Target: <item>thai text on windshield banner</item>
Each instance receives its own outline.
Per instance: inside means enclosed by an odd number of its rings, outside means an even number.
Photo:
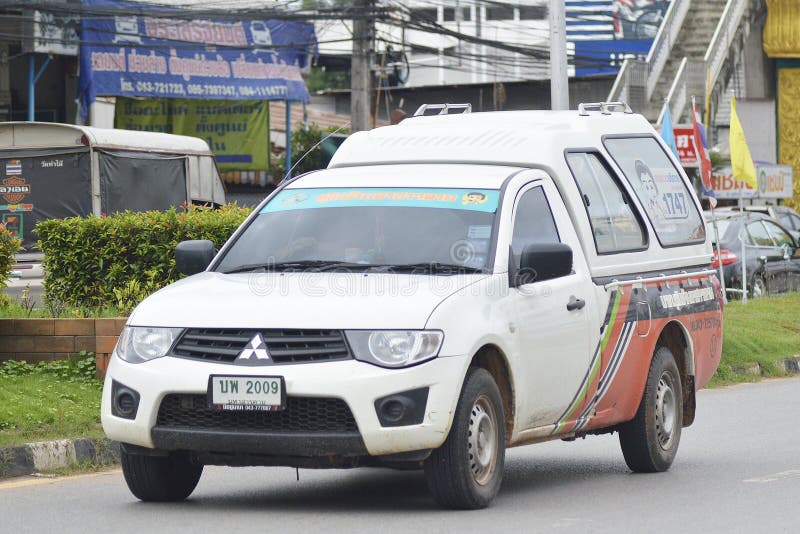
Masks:
[[[314,188],[312,189],[286,189],[277,194],[259,213],[264,213],[302,209],[337,207],[417,207],[454,209],[494,213],[497,208],[500,196],[498,190],[478,189],[395,188]]]

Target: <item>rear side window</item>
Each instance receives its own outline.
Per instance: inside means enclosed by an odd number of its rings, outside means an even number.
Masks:
[[[571,152],[566,155],[568,164],[581,193],[593,231],[597,252],[601,254],[639,250],[646,246],[647,242],[642,226],[632,209],[630,199],[600,160],[597,153]]]
[[[636,138],[608,138],[604,140],[605,147],[624,173],[644,208],[649,219],[662,246],[672,246],[703,242],[705,238],[705,229],[702,218],[683,179],[657,141],[651,137],[640,137]]]

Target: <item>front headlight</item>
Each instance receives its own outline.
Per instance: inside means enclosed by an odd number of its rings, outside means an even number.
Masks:
[[[140,363],[161,357],[167,354],[171,346],[182,330],[181,328],[128,327],[126,326],[121,333],[114,352],[123,360],[130,363]]]
[[[356,359],[383,367],[399,368],[419,363],[436,357],[442,345],[443,335],[442,331],[398,330],[381,330],[377,331],[347,331],[346,336]]]

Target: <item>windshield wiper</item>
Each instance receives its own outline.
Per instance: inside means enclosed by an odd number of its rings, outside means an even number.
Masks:
[[[386,271],[395,272],[420,272],[436,274],[471,273],[481,273],[484,269],[457,264],[453,264],[437,262],[421,262],[419,263],[386,265],[382,266]]]
[[[248,264],[224,271],[223,274],[229,274],[258,271],[263,272],[296,269],[308,269],[317,272],[323,272],[341,268],[342,269],[364,270],[386,272],[414,272],[438,274],[473,273],[481,273],[483,269],[456,264],[451,264],[436,262],[424,262],[409,264],[369,264],[330,260],[302,260],[296,261]]]
[[[288,269],[313,269],[319,271],[323,271],[335,268],[354,267],[364,267],[364,265],[355,263],[332,260],[300,260],[298,261],[260,263],[244,265],[224,271],[223,274],[230,274],[246,272],[261,271],[265,272],[270,271],[280,271]]]

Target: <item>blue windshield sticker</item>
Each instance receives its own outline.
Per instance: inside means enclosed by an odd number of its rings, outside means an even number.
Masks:
[[[286,189],[277,194],[259,213],[265,213],[290,210],[335,207],[419,207],[455,209],[493,213],[497,209],[500,195],[498,190],[482,189],[444,189],[422,188],[316,188],[312,189]]]

